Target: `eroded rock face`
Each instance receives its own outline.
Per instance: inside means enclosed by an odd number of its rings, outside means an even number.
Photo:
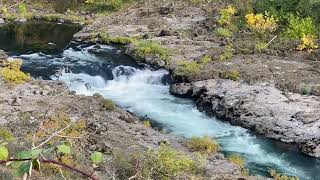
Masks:
[[[264,135],[269,138],[279,140],[285,143],[296,143],[301,147],[301,151],[311,156],[320,157],[320,98],[316,96],[304,96],[299,94],[289,93],[285,93],[277,89],[269,83],[263,83],[256,85],[248,85],[233,81],[227,80],[208,80],[185,84],[173,84],[170,90],[171,94],[193,97],[197,99],[197,105],[199,109],[217,117],[225,119],[235,125],[238,125]]]

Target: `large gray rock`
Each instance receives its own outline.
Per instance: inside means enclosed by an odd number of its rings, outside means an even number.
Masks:
[[[197,99],[197,105],[199,109],[217,117],[228,121],[232,124],[241,126],[264,135],[269,138],[279,140],[285,143],[294,143],[298,144],[302,152],[315,157],[320,157],[320,97],[312,96],[305,96],[293,93],[287,94],[266,83],[262,83],[257,85],[248,85],[233,81],[227,80],[209,80],[205,81],[201,81],[188,84],[173,84],[169,92],[176,95],[188,95]]]
[[[4,19],[0,18],[0,25],[5,23]]]

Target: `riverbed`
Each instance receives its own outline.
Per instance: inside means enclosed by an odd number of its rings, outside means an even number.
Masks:
[[[224,154],[239,154],[246,160],[246,166],[252,174],[268,175],[268,169],[275,169],[287,174],[297,176],[301,179],[318,179],[320,175],[320,163],[318,159],[306,156],[299,152],[296,147],[284,144],[258,136],[241,127],[231,125],[223,120],[208,116],[198,110],[192,100],[180,98],[170,95],[169,90],[170,83],[168,79],[168,71],[160,69],[155,69],[144,64],[138,64],[132,59],[126,55],[121,47],[96,44],[86,44],[72,41],[72,35],[79,30],[79,26],[66,24],[37,22],[38,23],[12,24],[0,27],[0,49],[6,50],[12,58],[20,58],[24,60],[23,70],[29,73],[36,78],[49,79],[59,79],[63,81],[78,94],[91,95],[98,93],[113,101],[120,106],[137,115],[150,119],[153,126],[169,133],[189,138],[193,136],[202,136],[206,135],[214,137],[219,143]],[[54,75],[61,66],[69,70],[60,77]]]

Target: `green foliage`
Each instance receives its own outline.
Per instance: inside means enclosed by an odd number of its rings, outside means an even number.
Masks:
[[[243,158],[239,155],[235,154],[231,154],[233,155],[228,156],[228,160],[233,163],[237,165],[241,168],[241,171],[242,175],[248,176],[249,174],[249,173],[248,169],[245,168],[245,164]]]
[[[225,38],[230,38],[232,35],[232,33],[229,29],[220,27],[218,29],[217,27],[216,34],[219,36]]]
[[[104,43],[113,44],[118,44],[127,45],[132,43],[135,42],[135,39],[133,38],[123,36],[119,36],[111,37],[109,34],[103,33],[101,34],[100,35],[101,39]]]
[[[114,111],[116,109],[116,105],[114,104],[112,100],[106,99],[105,98],[102,102],[102,107],[107,110],[110,111]]]
[[[259,42],[255,45],[255,49],[257,52],[261,52],[260,53],[265,51],[268,47],[268,44],[264,42]]]
[[[224,8],[219,11],[219,17],[218,21],[219,25],[225,27],[229,27],[232,23],[232,18],[234,14],[235,16],[236,10],[233,6],[230,5],[226,8]]]
[[[135,1],[133,0],[86,0],[85,2],[89,7],[89,8],[93,10],[102,12],[105,11],[115,11],[120,9],[124,4],[129,3]]]
[[[233,51],[231,47],[231,46],[228,45],[228,47],[227,45],[223,53],[221,55],[220,53],[219,60],[221,61],[225,61],[231,59],[233,56]]]
[[[18,11],[20,15],[24,15],[27,14],[28,11],[27,8],[26,4],[21,2],[22,3],[19,3],[18,7]]]
[[[164,47],[160,44],[150,41],[140,41],[135,43],[134,44],[134,48],[133,50],[135,55],[140,58],[145,58],[148,56],[155,56],[168,63],[170,54],[168,49]]]
[[[57,152],[59,153],[66,154],[68,154],[66,155],[71,154],[71,147],[67,144],[63,143],[65,144],[62,144],[58,146],[57,147]]]
[[[0,148],[0,160],[7,160],[9,155],[9,151],[8,150],[5,146],[1,145]]]
[[[20,70],[21,64],[22,66],[22,61],[18,59],[16,60],[14,60],[7,63],[5,63],[5,67],[1,69],[0,70],[0,75],[3,77],[5,81],[14,84],[18,84],[25,83],[25,82],[30,80],[31,78],[29,74],[26,74]]]
[[[200,64],[195,61],[187,62],[189,61],[179,61],[178,64],[178,66],[176,70],[175,69],[175,74],[180,75],[187,75],[191,74],[192,75],[196,75],[200,73],[203,67],[203,66],[200,62]]]
[[[143,176],[147,179],[161,179],[166,180],[173,179],[177,179],[186,173],[188,173],[192,172],[196,169],[196,165],[194,161],[190,158],[185,155],[181,152],[175,150],[166,145],[162,145],[156,150],[149,150],[146,155],[146,159],[144,163],[142,173],[143,171]]]
[[[299,178],[297,177],[289,176],[281,174],[276,172],[276,170],[270,170],[269,172],[271,176],[274,180],[299,180]]]
[[[310,85],[303,83],[299,85],[300,94],[305,95],[310,95],[312,90],[312,87]]]
[[[233,70],[223,72],[221,75],[221,78],[228,79],[235,81],[239,80],[241,76],[239,72],[238,71],[233,69]]]
[[[300,39],[303,38],[304,35],[316,35],[316,27],[313,20],[309,17],[303,18],[298,16],[290,15],[288,19],[288,23],[289,23],[287,28],[285,31],[285,35],[290,38],[296,39]]]
[[[12,133],[8,130],[4,128],[0,128],[0,140],[5,140],[3,141],[9,142],[15,140],[15,138]]]
[[[146,128],[151,127],[151,124],[149,120],[145,120],[144,119],[143,124]]]
[[[287,16],[290,14],[298,15],[304,17],[311,17],[315,22],[319,22],[320,18],[318,13],[320,10],[320,1],[316,0],[258,0],[260,1],[255,1],[255,10],[261,13],[268,12],[277,17],[282,21],[286,21]]]
[[[90,157],[90,158],[94,164],[100,164],[103,160],[103,154],[100,152],[95,151],[95,152],[92,153]]]
[[[189,143],[188,141],[187,147],[194,151],[199,152],[204,154],[208,154],[215,153],[219,150],[219,146],[216,141],[208,136],[203,136],[205,137],[192,137],[191,141]]]

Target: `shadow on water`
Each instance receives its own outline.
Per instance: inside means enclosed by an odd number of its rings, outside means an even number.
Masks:
[[[0,26],[0,48],[10,53],[27,53],[40,52],[48,54],[56,54],[62,51],[66,46],[72,39],[74,34],[80,30],[81,26],[73,24],[61,24],[39,21],[28,22],[21,24],[10,23],[2,26]]]
[[[35,77],[41,76],[45,79],[50,79],[50,76],[54,74],[56,70],[67,62],[73,74],[80,79],[80,75],[93,80],[92,84],[99,83],[104,87],[114,78],[113,70],[119,66],[123,66],[122,74],[126,72],[130,74],[129,67],[133,67],[143,75],[131,84],[124,80],[118,81],[113,81],[114,87],[111,86],[110,96],[120,93],[116,98],[129,102],[128,108],[125,103],[120,105],[128,109],[133,104],[136,106],[146,103],[140,115],[143,116],[149,113],[155,121],[154,125],[187,137],[191,134],[201,135],[206,133],[216,137],[226,155],[235,153],[240,154],[247,160],[246,168],[249,168],[251,173],[255,174],[268,175],[267,169],[272,168],[278,169],[292,174],[301,175],[302,179],[318,180],[320,176],[320,162],[318,159],[306,156],[297,151],[296,147],[276,142],[266,138],[257,136],[248,132],[241,128],[229,125],[226,123],[218,121],[214,118],[210,118],[195,110],[196,108],[192,101],[171,96],[168,91],[169,87],[163,83],[154,85],[146,84],[143,83],[144,78],[151,78],[146,81],[151,81],[156,76],[151,72],[145,72],[141,70],[143,66],[138,64],[130,58],[119,48],[103,45],[83,44],[75,42],[70,43],[75,32],[79,31],[81,27],[75,25],[61,24],[42,22],[32,22],[23,24],[10,24],[0,27],[0,49],[4,49],[13,57],[18,57],[24,60],[23,70],[30,73]],[[118,86],[131,89],[136,88],[133,94],[121,94]],[[170,116],[164,119],[163,114],[172,112]],[[152,115],[156,116],[160,115],[161,119],[153,118]],[[157,112],[151,113],[157,108]],[[173,121],[166,121],[171,118]],[[138,87],[140,83],[143,87]]]

